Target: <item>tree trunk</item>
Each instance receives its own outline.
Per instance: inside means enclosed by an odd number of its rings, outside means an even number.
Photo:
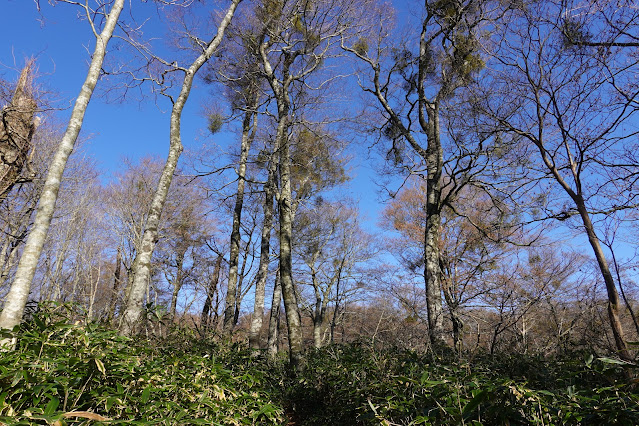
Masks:
[[[301,321],[292,274],[292,236],[293,206],[291,182],[291,160],[289,134],[289,112],[290,108],[289,87],[292,81],[290,67],[295,58],[288,52],[281,52],[284,56],[282,74],[284,78],[282,84],[276,77],[265,51],[266,46],[263,42],[260,48],[260,52],[265,73],[276,99],[278,111],[278,124],[276,136],[277,146],[279,153],[279,162],[280,192],[278,201],[280,224],[280,248],[279,271],[286,316],[289,342],[289,356],[290,362],[294,369],[299,369],[302,352],[302,338]]]
[[[457,303],[454,299],[452,293],[451,284],[447,279],[443,278],[441,281],[444,295],[449,311],[450,317],[452,323],[453,341],[453,346],[459,355],[463,348],[463,343],[462,336],[464,325],[463,321],[460,316],[458,310],[459,308]]]
[[[322,313],[316,313],[313,319],[313,330],[314,348],[321,348],[323,341],[322,330],[324,323],[324,318]]]
[[[268,336],[267,351],[269,358],[273,359],[277,354],[279,347],[279,336],[280,316],[281,294],[282,296],[280,277],[279,269],[277,270],[273,293],[269,324],[269,331]]]
[[[249,108],[245,113],[242,127],[241,148],[237,173],[238,177],[238,183],[233,216],[232,229],[230,241],[229,266],[229,274],[223,324],[223,329],[225,334],[230,335],[236,323],[236,319],[239,314],[237,302],[238,263],[240,248],[241,236],[240,231],[241,219],[245,189],[245,180],[248,157],[250,149],[255,133],[255,128],[256,122],[252,119],[256,116],[255,111],[257,107],[258,98],[256,94],[252,103]]]
[[[172,318],[175,318],[176,314],[178,296],[184,281],[184,274],[183,270],[184,264],[184,259],[186,255],[185,251],[183,252],[181,248],[180,251],[177,255],[176,258],[177,269],[175,278],[173,283],[173,288],[170,308],[169,313]]]
[[[38,121],[34,116],[37,106],[32,91],[33,69],[35,60],[31,59],[27,61],[21,73],[13,96],[9,104],[0,111],[0,204],[4,201],[15,184],[19,181],[24,166],[28,164],[28,157],[32,147],[31,141]]]
[[[211,281],[207,290],[207,297],[204,304],[201,316],[201,320],[200,323],[204,334],[206,334],[209,328],[210,324],[210,313],[212,305],[213,296],[217,294],[217,289],[219,281],[221,266],[224,257],[218,255],[214,268],[213,275]]]
[[[276,161],[272,157],[269,164],[269,172],[267,181],[265,185],[264,218],[263,226],[261,236],[261,248],[259,268],[256,276],[254,308],[249,335],[249,347],[253,349],[260,349],[260,334],[262,327],[264,312],[265,289],[270,259],[270,242],[274,210],[273,202],[275,186]]]
[[[150,278],[151,257],[158,238],[158,231],[161,215],[177,163],[183,148],[181,141],[181,117],[184,106],[189,96],[195,75],[198,71],[211,57],[215,53],[232,18],[236,8],[242,0],[232,0],[231,4],[228,9],[218,28],[217,33],[204,50],[186,71],[180,93],[173,105],[170,122],[170,142],[169,153],[154,196],[147,219],[141,245],[132,266],[134,279],[131,285],[129,296],[121,327],[121,333],[125,335],[131,335],[136,332],[141,319],[144,305],[144,298]]]
[[[302,351],[302,333],[299,309],[292,274],[292,213],[293,215],[290,163],[290,144],[286,130],[288,117],[281,117],[280,129],[278,129],[279,139],[279,160],[281,191],[279,200],[280,222],[280,278],[287,322],[291,365],[296,369],[300,367]]]
[[[441,178],[443,159],[443,155],[440,138],[439,119],[439,112],[436,104],[430,104],[426,107],[428,122],[424,126],[427,134],[428,146],[426,153],[426,158],[428,171],[427,180],[427,197],[426,206],[427,220],[425,229],[424,248],[424,271],[427,301],[427,308],[430,342],[435,347],[445,344],[444,338],[441,285],[440,280],[441,274],[439,262],[440,258],[440,251],[439,247],[440,239],[441,217]]]
[[[604,254],[582,197],[577,196],[573,197],[584,226],[590,244],[594,252],[600,270],[604,280],[608,298],[608,305],[607,309],[610,322],[618,353],[622,359],[631,362],[635,362],[629,351],[625,341],[623,328],[619,316],[620,299],[615,284],[608,262]]]
[[[111,37],[124,4],[124,0],[115,0],[104,25],[102,32],[96,36],[96,44],[87,76],[75,103],[68,126],[50,165],[38,206],[33,227],[28,237],[10,290],[5,300],[4,308],[0,317],[0,329],[11,329],[20,323],[26,305],[32,282],[54,212],[62,178],[68,159],[72,152],[83,122],[85,112],[98,80],[105,55],[107,45]],[[13,344],[5,339],[0,342],[0,346]]]
[[[112,293],[110,298],[108,311],[107,322],[111,324],[115,315],[115,313],[119,291],[121,284],[121,276],[122,256],[120,246],[117,250],[116,261],[116,265],[114,275],[114,280]]]

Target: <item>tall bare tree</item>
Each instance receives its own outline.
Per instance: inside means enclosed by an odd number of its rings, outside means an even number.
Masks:
[[[291,127],[294,122],[292,111],[293,101],[301,101],[301,95],[315,84],[320,87],[332,78],[322,74],[322,65],[336,54],[335,47],[339,40],[352,26],[348,19],[340,19],[345,17],[354,18],[355,2],[344,0],[311,1],[307,0],[287,0],[283,1],[263,0],[255,10],[256,47],[261,59],[261,71],[269,86],[276,103],[277,111],[275,115],[276,131],[274,137],[278,157],[279,187],[278,201],[279,211],[280,266],[279,270],[288,327],[290,356],[291,363],[295,366],[299,365],[302,348],[301,324],[295,287],[292,274],[292,230],[294,211],[291,138]],[[323,80],[313,80],[314,74],[319,74]],[[299,100],[295,94],[300,94]]]
[[[422,176],[426,181],[426,198],[424,208],[426,212],[423,240],[424,277],[426,289],[430,343],[436,346],[444,344],[444,337],[440,259],[440,245],[443,208],[452,206],[457,193],[472,180],[483,145],[477,142],[474,147],[455,144],[454,136],[446,140],[446,128],[442,126],[442,114],[450,105],[459,89],[471,83],[474,77],[484,66],[479,50],[482,26],[489,14],[485,7],[489,2],[478,0],[446,0],[442,1],[424,1],[416,12],[418,22],[412,22],[415,31],[409,31],[408,38],[391,31],[392,22],[385,17],[390,12],[383,8],[377,11],[379,26],[372,31],[363,32],[361,38],[353,43],[342,43],[343,48],[356,57],[362,65],[359,81],[363,90],[374,97],[385,125],[380,129],[383,137],[393,143],[385,154],[393,167],[407,173]]]
[[[563,3],[546,2],[519,9],[513,9],[507,20],[507,35],[499,39],[499,44],[492,45],[496,64],[491,75],[488,101],[485,105],[485,112],[492,119],[530,154],[521,166],[539,181],[551,182],[547,186],[558,189],[547,207],[547,217],[566,223],[574,223],[582,232],[596,259],[608,297],[608,316],[619,356],[626,360],[632,360],[622,328],[620,299],[607,257],[601,243],[603,230],[599,224],[615,212],[637,206],[637,182],[636,133],[625,129],[623,123],[635,114],[638,96],[636,83],[637,61],[617,60],[620,47],[608,46],[612,50],[598,51],[595,46],[576,46],[566,39],[566,13]]]
[[[188,68],[180,68],[184,75],[179,95],[174,101],[170,120],[169,153],[156,190],[147,219],[140,249],[136,256],[133,266],[133,281],[130,286],[129,295],[123,317],[121,332],[126,335],[135,334],[143,310],[145,293],[150,279],[150,263],[158,236],[158,229],[162,212],[178,161],[183,149],[181,141],[181,120],[182,112],[190,94],[194,79],[197,73],[202,67],[213,55],[222,41],[225,32],[241,0],[232,0],[212,39],[207,43],[197,40],[196,44],[201,50],[199,55]]]
[[[11,329],[21,322],[22,317],[38,262],[54,212],[61,180],[68,159],[72,152],[80,131],[86,109],[97,83],[106,53],[107,45],[112,36],[124,5],[124,0],[114,0],[108,15],[104,16],[103,7],[96,11],[89,8],[88,2],[82,5],[96,37],[96,42],[88,72],[80,93],[74,105],[68,126],[49,169],[42,194],[39,201],[34,224],[27,239],[10,292],[7,296],[3,310],[0,316],[0,328]],[[95,17],[105,18],[103,29],[99,33],[94,20]],[[1,342],[6,344],[11,342]]]

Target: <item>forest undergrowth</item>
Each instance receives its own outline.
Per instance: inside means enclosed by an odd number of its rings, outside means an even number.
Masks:
[[[451,352],[422,353],[400,348],[381,348],[364,341],[307,351],[302,370],[294,372],[289,369],[284,356],[275,361],[253,354],[243,345],[221,343],[211,338],[203,339],[193,328],[175,328],[161,338],[127,338],[100,324],[73,322],[74,308],[67,305],[47,305],[32,313],[16,332],[16,351],[2,353],[0,360],[0,425],[75,425],[86,424],[175,425],[269,425],[418,425],[634,425],[639,424],[639,389],[626,376],[636,365],[582,351],[549,358],[517,354],[458,356]]]

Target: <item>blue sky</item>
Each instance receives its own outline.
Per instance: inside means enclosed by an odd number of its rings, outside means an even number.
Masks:
[[[38,82],[44,89],[59,92],[54,106],[67,109],[58,114],[60,121],[65,122],[70,112],[70,107],[78,94],[86,73],[89,55],[86,47],[91,46],[92,34],[87,22],[79,20],[77,16],[79,9],[67,4],[59,4],[54,7],[41,0],[41,15],[37,11],[34,1],[22,0],[0,0],[0,7],[3,17],[3,24],[0,28],[0,35],[5,41],[0,48],[0,73],[6,80],[14,80],[26,57],[36,56],[39,70]],[[106,176],[119,167],[123,155],[134,159],[147,154],[165,155],[168,150],[168,114],[171,105],[162,98],[159,105],[155,105],[153,99],[146,102],[108,103],[99,95],[97,90],[90,102],[84,122],[82,135],[90,140],[88,150],[98,161]],[[197,122],[203,120],[197,113],[198,102],[191,99],[184,114],[185,118],[183,138],[186,145],[195,139]]]
[[[79,8],[66,4],[60,3],[53,6],[45,0],[40,0],[41,11],[39,14],[34,0],[0,0],[3,22],[0,28],[0,38],[6,41],[0,45],[0,77],[14,82],[26,58],[36,56],[39,71],[38,84],[45,90],[57,92],[53,97],[55,107],[64,109],[56,114],[60,123],[66,123],[73,103],[85,78],[89,56],[87,48],[92,46],[92,35],[88,23],[78,18]],[[108,181],[114,172],[119,169],[123,156],[134,160],[149,154],[164,158],[168,151],[169,116],[171,104],[161,96],[157,102],[151,97],[141,102],[109,103],[99,93],[106,86],[101,81],[88,107],[81,136],[89,141],[85,146],[86,151],[97,160],[104,181]],[[182,141],[186,148],[195,148],[205,143],[224,146],[235,141],[236,136],[222,132],[212,137],[205,132],[206,122],[201,111],[205,97],[210,95],[212,89],[197,81],[184,111],[182,125]],[[366,227],[375,231],[379,206],[377,198],[377,187],[371,183],[375,179],[373,170],[366,164],[366,152],[359,152],[352,165],[354,179],[344,192],[354,198],[361,200],[361,210],[367,216]],[[143,3],[135,1],[135,10],[153,18],[145,31],[161,37],[164,31],[152,2]],[[130,14],[128,1],[123,14]]]

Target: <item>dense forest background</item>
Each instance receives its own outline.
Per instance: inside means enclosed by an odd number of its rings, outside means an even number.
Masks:
[[[287,353],[283,374],[307,374],[311,365],[355,351],[362,360],[375,359],[375,350],[389,351],[390,364],[369,366],[371,372],[406,368],[406,358],[447,356],[449,360],[480,359],[489,364],[513,355],[519,368],[524,359],[586,359],[590,369],[595,357],[616,368],[613,383],[632,383],[639,329],[637,318],[637,247],[639,64],[639,11],[632,1],[564,0],[530,1],[450,0],[387,3],[375,0],[246,0],[220,1],[156,0],[149,18],[135,12],[138,4],[115,0],[90,2],[51,1],[84,19],[93,38],[86,79],[70,114],[57,110],[54,93],[40,85],[36,59],[27,59],[18,81],[1,81],[0,166],[0,285],[4,352],[25,353],[34,323],[41,334],[62,324],[104,328],[114,349],[131,337],[213,345],[248,344],[249,353],[218,355],[229,362],[250,363],[257,353],[266,364]],[[80,130],[92,95],[116,102],[154,102],[165,107],[165,123],[137,123],[167,128],[168,156],[123,160],[117,174],[106,179],[86,151]],[[193,91],[203,99],[198,112],[206,121],[204,145],[184,150],[181,123],[185,104]],[[443,422],[473,419],[478,407],[500,391],[480,387],[465,394],[467,406]],[[273,408],[271,421],[296,421],[294,412],[310,402],[287,397],[293,407]],[[402,371],[406,386],[436,387],[448,383]],[[361,402],[374,422],[386,418],[370,398]],[[95,357],[91,367],[106,375],[103,357]],[[355,175],[353,168],[365,165],[376,173]],[[35,0],[34,5],[46,17],[46,8]],[[583,379],[592,389],[600,382]],[[296,384],[315,381],[311,375]]]

